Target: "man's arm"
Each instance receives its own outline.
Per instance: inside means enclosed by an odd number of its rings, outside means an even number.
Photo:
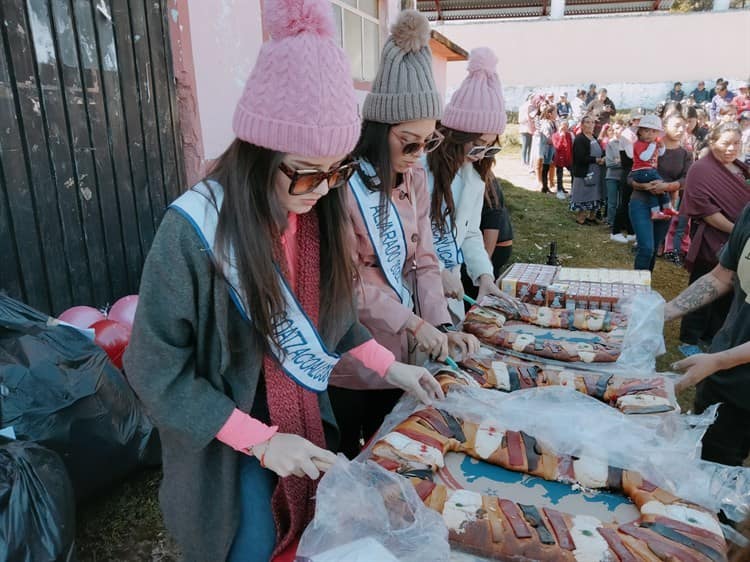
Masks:
[[[734,223],[730,222],[721,212],[717,212],[710,215],[703,217],[703,221],[714,228],[723,232],[727,233],[731,233],[734,227]]]
[[[684,376],[675,384],[675,392],[678,393],[700,382],[706,378],[719,371],[731,369],[737,366],[750,363],[750,341],[720,352],[693,355],[676,363],[672,367],[677,371],[684,371]]]
[[[735,273],[719,264],[710,272],[700,278],[688,287],[674,299],[666,304],[664,313],[665,321],[673,320],[714,301],[733,290],[733,281]]]

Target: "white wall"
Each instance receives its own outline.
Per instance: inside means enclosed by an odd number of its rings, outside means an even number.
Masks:
[[[541,88],[559,93],[566,90],[572,96],[577,87],[585,88],[592,82],[607,88],[614,103],[623,107],[652,107],[664,98],[674,81],[682,81],[685,89],[691,90],[700,78],[711,82],[720,76],[734,81],[750,76],[750,9],[719,13],[657,14],[588,18],[571,18],[555,21],[540,19],[437,25],[436,29],[467,50],[482,46],[491,47],[499,59],[499,70],[509,109],[516,109],[528,90]],[[465,76],[465,63],[456,62],[448,66],[447,79],[449,94]]]

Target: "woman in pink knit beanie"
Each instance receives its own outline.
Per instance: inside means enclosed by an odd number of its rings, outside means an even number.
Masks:
[[[266,0],[264,7],[265,28],[272,38],[263,45],[235,111],[233,123],[236,139],[216,161],[206,178],[175,201],[166,213],[145,263],[133,333],[124,363],[128,378],[160,432],[163,448],[163,481],[160,495],[165,521],[186,560],[220,560],[265,561],[293,546],[314,513],[315,481],[335,461],[336,425],[327,395],[328,377],[343,353],[350,353],[379,377],[429,403],[443,394],[425,368],[401,364],[357,320],[347,227],[346,182],[357,167],[347,156],[357,141],[360,127],[349,64],[335,40],[331,9],[327,0]]]
[[[459,319],[463,317],[461,266],[464,262],[469,278],[479,288],[478,297],[500,292],[495,283],[493,265],[486,250],[480,227],[484,198],[495,198],[492,168],[494,157],[500,150],[498,141],[505,128],[506,118],[502,88],[496,71],[497,59],[490,49],[482,47],[471,51],[468,66],[468,74],[447,105],[438,130],[446,138],[437,150],[427,155],[425,161],[431,198],[431,216],[434,242],[440,262],[445,295],[457,300],[450,301],[450,309]]]

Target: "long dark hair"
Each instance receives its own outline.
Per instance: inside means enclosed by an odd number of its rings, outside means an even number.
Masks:
[[[352,153],[352,157],[356,159],[363,159],[370,163],[375,170],[376,176],[371,178],[365,174],[361,173],[367,187],[371,190],[380,192],[380,215],[383,219],[381,225],[386,225],[392,192],[401,180],[399,174],[394,183],[390,153],[389,136],[392,125],[373,121],[365,120],[362,126],[361,134],[357,144]]]
[[[285,311],[285,305],[274,256],[280,256],[280,237],[286,226],[286,213],[279,202],[274,184],[275,173],[285,154],[236,139],[214,163],[205,178],[217,181],[223,187],[224,201],[219,214],[216,236],[216,247],[220,259],[227,260],[229,247],[233,250],[240,282],[246,296],[253,325],[265,343],[269,338],[278,345],[273,328],[275,320]],[[335,189],[320,200],[312,212],[317,212],[320,232],[320,329],[325,338],[332,336],[342,329],[340,322],[351,312],[353,304],[353,280],[355,272],[347,237],[348,215],[346,211],[345,189]]]
[[[451,224],[455,225],[455,205],[451,188],[451,184],[455,176],[463,165],[466,157],[465,145],[480,139],[483,133],[469,133],[453,129],[439,124],[437,129],[446,137],[438,148],[427,155],[428,166],[434,177],[434,182],[431,200],[431,219],[433,224],[443,232],[449,216]],[[485,194],[492,190],[492,180],[494,176],[491,171],[493,160],[489,158],[484,158],[473,163],[475,169],[485,183]]]

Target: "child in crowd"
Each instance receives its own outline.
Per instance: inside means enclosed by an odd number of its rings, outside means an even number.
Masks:
[[[575,127],[575,121],[569,121],[566,119],[561,119],[559,123],[559,130],[552,135],[552,141],[555,151],[554,158],[557,174],[557,197],[560,199],[565,199],[566,192],[563,186],[564,180],[564,170],[566,169],[570,172],[572,178],[572,148],[574,136],[570,131],[571,124]]]
[[[737,106],[732,104],[726,104],[720,108],[718,118],[719,122],[730,122],[737,121],[738,115]]]
[[[663,131],[661,121],[656,115],[646,115],[641,119],[637,133],[638,139],[634,144],[633,151],[633,167],[631,173],[631,179],[637,183],[646,184],[655,181],[663,181],[657,170],[658,158],[663,155],[666,149],[664,145],[658,138],[659,133]],[[658,195],[651,195],[651,220],[669,220],[678,213],[673,208],[670,194],[665,193]]]

